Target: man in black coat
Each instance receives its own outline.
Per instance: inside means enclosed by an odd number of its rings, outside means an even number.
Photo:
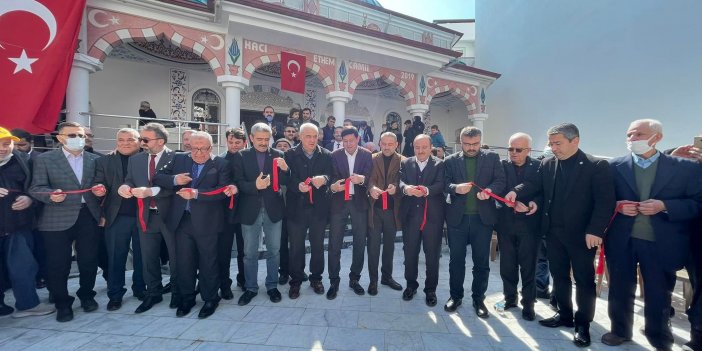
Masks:
[[[522,288],[521,292],[522,316],[525,320],[531,321],[535,319],[534,304],[536,297],[536,284],[535,280],[538,249],[541,243],[540,218],[536,213],[541,204],[540,196],[524,204],[519,202],[518,207],[526,207],[530,210],[526,212],[520,212],[512,206],[500,203],[498,218],[495,228],[498,236],[498,244],[500,252],[500,273],[503,283],[504,301],[499,303],[505,310],[517,306],[518,290],[517,290],[521,272]],[[506,178],[506,189],[511,189],[528,178],[535,176],[538,170],[539,162],[528,156],[531,150],[531,137],[524,133],[516,133],[509,138],[509,160],[502,160]]]
[[[461,305],[464,291],[463,286],[465,275],[465,259],[467,251],[467,245],[471,245],[473,266],[472,298],[474,311],[481,318],[487,318],[489,314],[484,302],[486,290],[488,286],[490,245],[492,236],[493,227],[497,220],[497,211],[494,201],[488,194],[489,192],[500,193],[504,190],[505,184],[504,169],[496,153],[481,151],[482,132],[479,128],[469,126],[462,130],[460,136],[462,151],[449,156],[444,160],[445,168],[445,191],[450,195],[450,203],[446,210],[446,217],[450,255],[449,271],[450,277],[450,297],[443,309],[451,313]]]
[[[575,124],[565,123],[550,128],[547,133],[554,156],[542,160],[536,176],[526,180],[507,194],[505,198],[510,201],[530,199],[537,195],[542,195],[544,204],[541,226],[547,237],[548,255],[549,263],[554,282],[554,288],[559,310],[553,317],[539,321],[541,325],[554,328],[562,326],[571,327],[575,325],[574,342],[576,346],[583,347],[590,345],[589,323],[594,319],[596,298],[594,258],[598,244],[602,244],[608,222],[614,211],[615,205],[614,186],[607,161],[590,156],[579,149],[579,132]],[[576,285],[576,301],[578,309],[574,316],[571,297],[572,285],[570,277],[571,266]]]
[[[132,294],[140,300],[144,300],[146,288],[142,273],[142,260],[137,222],[137,198],[124,199],[118,192],[118,188],[124,184],[128,169],[129,158],[140,151],[139,138],[139,133],[131,128],[122,128],[116,134],[117,150],[96,160],[95,184],[104,186],[106,192],[102,205],[102,217],[104,221],[106,249],[108,258],[107,293],[109,300],[107,307],[107,311],[116,311],[122,307],[122,299],[127,290],[125,286],[125,266],[131,243],[134,271],[132,277]]]
[[[331,153],[318,145],[318,129],[314,124],[306,123],[300,126],[300,144],[296,147],[287,151],[285,155],[286,161],[290,167],[290,179],[287,191],[287,213],[289,244],[289,269],[291,277],[289,295],[292,300],[299,297],[301,284],[304,279],[305,253],[305,237],[308,232],[311,252],[310,267],[311,274],[309,278],[311,286],[316,294],[323,294],[325,290],[322,281],[322,274],[324,270],[324,233],[330,209],[330,199],[328,186],[332,172],[332,162]]]
[[[215,312],[220,299],[218,295],[219,281],[217,258],[218,232],[221,232],[224,219],[224,209],[221,203],[222,199],[233,194],[230,170],[227,161],[220,157],[211,157],[212,139],[208,133],[198,131],[191,134],[191,154],[176,154],[172,167],[167,167],[157,173],[154,183],[162,187],[176,191],[171,198],[171,205],[166,222],[169,230],[176,233],[176,256],[178,275],[178,283],[183,299],[175,314],[179,317],[187,315],[196,304],[196,280],[199,280],[200,295],[205,303],[199,314],[199,318],[206,318]],[[224,188],[228,189],[223,193],[208,195],[204,193]]]
[[[281,294],[277,288],[278,284],[279,254],[282,223],[285,207],[281,186],[287,184],[289,171],[287,164],[283,158],[284,154],[280,151],[270,148],[272,131],[268,124],[258,123],[252,126],[250,137],[253,147],[241,151],[233,156],[234,178],[235,182],[240,192],[238,199],[238,217],[242,226],[244,245],[245,291],[238,301],[239,306],[247,305],[258,293],[258,254],[259,242],[262,230],[265,234],[267,275],[265,285],[269,297],[272,302],[276,303],[281,301]],[[277,169],[272,168],[277,163]]]

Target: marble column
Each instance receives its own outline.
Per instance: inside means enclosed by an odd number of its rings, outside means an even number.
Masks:
[[[352,99],[352,95],[350,93],[343,91],[333,91],[325,95],[327,99],[332,102],[333,108],[333,115],[336,120],[336,126],[342,126],[345,118],[345,105]]]
[[[471,121],[473,126],[481,130],[482,132],[482,137],[481,141],[483,144],[487,144],[486,141],[486,135],[484,127],[484,123],[488,118],[488,114],[482,113],[477,113],[479,114],[474,114],[469,116],[469,120]]]
[[[241,123],[240,117],[241,105],[241,93],[249,83],[249,81],[241,76],[225,75],[217,77],[218,84],[225,89],[225,119],[229,127],[236,128],[240,127]]]
[[[103,66],[99,60],[82,53],[75,53],[67,87],[66,98],[67,121],[73,122],[77,122],[84,126],[90,126],[90,117],[79,113],[83,112],[89,112],[89,104],[90,100],[89,87],[89,74],[101,70]]]
[[[429,106],[425,104],[414,104],[407,107],[407,110],[410,114],[413,120],[415,116],[419,116],[423,118],[426,113],[429,109]]]

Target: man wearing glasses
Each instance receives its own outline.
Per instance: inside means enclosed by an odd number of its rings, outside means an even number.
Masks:
[[[77,295],[85,312],[96,311],[98,304],[93,297],[97,294],[94,290],[97,271],[99,238],[97,234],[97,224],[100,217],[100,207],[98,199],[92,192],[66,194],[60,192],[87,190],[92,189],[95,172],[95,161],[99,156],[84,151],[86,134],[82,126],[75,122],[64,122],[59,125],[57,138],[62,148],[43,153],[34,160],[33,179],[29,191],[35,199],[46,204],[38,220],[37,227],[42,233],[46,248],[47,268],[47,286],[54,299],[57,310],[56,320],[64,323],[73,319],[72,305],[74,298],[68,294],[67,283],[71,265],[72,244],[75,242],[77,261],[80,274],[80,285]]]
[[[446,210],[446,219],[448,226],[448,237],[450,252],[449,274],[450,278],[450,297],[444,307],[447,312],[454,312],[461,305],[464,292],[463,285],[465,277],[465,261],[467,245],[471,245],[473,265],[472,297],[474,310],[479,318],[489,318],[488,311],[484,303],[485,295],[488,286],[490,245],[492,236],[493,227],[497,220],[497,208],[488,193],[501,193],[505,187],[505,177],[504,170],[497,153],[481,151],[482,132],[479,128],[469,126],[462,129],[460,136],[462,151],[449,156],[445,160],[445,192],[450,195],[450,203]]]
[[[517,289],[521,272],[522,288],[521,292],[522,318],[528,321],[535,320],[534,304],[536,297],[536,286],[535,281],[537,252],[541,241],[540,224],[540,217],[535,214],[541,203],[540,195],[525,204],[519,201],[517,210],[500,203],[498,219],[495,229],[497,231],[500,254],[500,273],[503,283],[504,300],[496,304],[497,310],[517,307],[517,299],[519,295]],[[532,139],[527,133],[516,133],[509,138],[509,160],[502,160],[506,178],[506,189],[511,189],[528,178],[536,176],[539,165],[538,161],[529,157]],[[528,211],[520,212],[526,207]]]
[[[163,169],[172,164],[175,153],[166,147],[168,132],[160,123],[149,123],[141,128],[139,140],[141,147],[145,152],[139,153],[129,159],[125,182],[118,190],[119,195],[126,199],[134,197],[142,200],[143,206],[140,213],[138,207],[136,210],[143,270],[143,278],[146,285],[146,295],[141,305],[136,308],[135,313],[142,313],[149,310],[156,304],[162,301],[163,290],[160,259],[161,244],[164,240],[169,254],[170,277],[172,288],[170,307],[175,309],[180,303],[180,297],[177,281],[177,271],[174,233],[166,228],[165,219],[169,205],[170,191],[154,185],[154,179],[158,170]]]
[[[289,142],[290,146],[290,148],[297,146],[299,144],[297,127],[295,127],[295,126],[290,124],[285,127],[284,138]]]

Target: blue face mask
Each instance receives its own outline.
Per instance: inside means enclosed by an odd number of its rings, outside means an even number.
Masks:
[[[85,143],[85,138],[82,138],[76,137],[74,138],[67,138],[65,142],[65,147],[70,150],[73,151],[79,151],[84,149]]]

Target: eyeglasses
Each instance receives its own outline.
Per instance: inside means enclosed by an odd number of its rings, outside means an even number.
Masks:
[[[137,139],[139,140],[138,141],[145,143],[148,143],[153,140],[161,140],[164,138],[156,138],[152,139],[141,137]]]
[[[191,149],[192,153],[205,153],[210,151],[211,147],[212,146],[207,146],[209,147],[201,148],[193,148]]]
[[[508,152],[513,152],[520,153],[527,149],[525,148],[516,148],[510,147],[509,149],[508,147]]]
[[[69,138],[76,138],[76,137],[80,138],[84,138],[87,136],[84,134],[71,133],[69,134],[61,134],[59,135],[65,136]]]

